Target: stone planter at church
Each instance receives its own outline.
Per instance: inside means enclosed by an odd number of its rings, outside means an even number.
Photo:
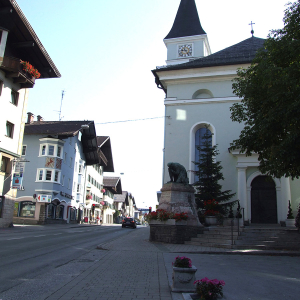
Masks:
[[[175,225],[175,219],[169,219],[165,221],[155,220],[153,220],[149,221],[149,225]]]
[[[295,227],[295,219],[286,219],[285,224],[286,222],[286,227]]]
[[[205,219],[205,223],[210,226],[217,225],[217,217],[215,216],[206,216]]]
[[[190,267],[192,268],[187,268],[173,267],[172,282],[173,280],[172,287],[172,292],[180,292],[182,293],[195,292],[195,288],[194,284],[193,284],[196,279],[195,278],[195,274],[197,270],[198,269],[194,266]]]

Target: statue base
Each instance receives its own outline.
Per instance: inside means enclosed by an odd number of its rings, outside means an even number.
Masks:
[[[197,226],[204,227],[199,221],[197,214],[197,210],[195,202],[195,195],[194,197],[195,190],[191,185],[187,184],[178,183],[172,182],[164,184],[161,190],[162,194],[161,195],[160,201],[157,209],[163,209],[169,212],[178,213],[184,212],[188,213],[187,225],[192,226]]]

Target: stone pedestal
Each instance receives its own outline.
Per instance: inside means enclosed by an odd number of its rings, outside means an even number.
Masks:
[[[160,202],[157,209],[162,209],[168,211],[168,212],[179,213],[183,212],[188,214],[188,220],[186,221],[176,222],[173,218],[164,222],[160,221],[149,221],[150,229],[150,241],[154,241],[177,244],[182,244],[186,241],[188,241],[192,238],[203,232],[204,226],[200,223],[198,219],[196,206],[195,204],[194,189],[191,185],[171,182],[166,184],[165,184],[161,190],[162,194],[161,195]]]
[[[192,185],[179,183],[170,182],[165,184],[161,190],[162,194],[161,195],[160,202],[157,209],[163,209],[170,212],[177,213],[185,212],[188,213],[188,218],[187,225],[194,226],[203,226],[199,221],[197,214],[197,211],[195,201],[195,197],[194,195],[195,191]]]

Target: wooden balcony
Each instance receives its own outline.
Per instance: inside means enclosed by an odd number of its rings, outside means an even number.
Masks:
[[[19,83],[21,86],[21,88],[33,88],[33,87],[35,83],[35,77],[32,77],[29,73],[24,71],[20,59],[11,57],[4,56],[3,59],[2,65],[0,65],[0,69],[4,71],[6,73],[6,77],[9,78],[13,78],[13,82],[15,83]]]

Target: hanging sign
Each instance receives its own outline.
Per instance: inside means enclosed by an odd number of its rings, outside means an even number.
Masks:
[[[21,174],[19,173],[14,173],[13,175],[13,179],[12,188],[15,189],[21,190],[22,188],[23,176],[22,172]]]

